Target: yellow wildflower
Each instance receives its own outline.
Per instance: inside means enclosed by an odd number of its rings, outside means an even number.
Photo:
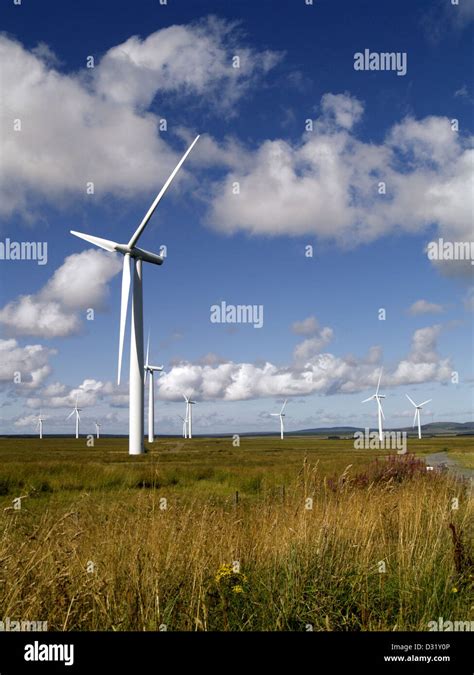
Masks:
[[[228,564],[223,564],[219,569],[216,575],[215,576],[215,581],[219,584],[222,580],[235,574],[233,570],[232,565]]]

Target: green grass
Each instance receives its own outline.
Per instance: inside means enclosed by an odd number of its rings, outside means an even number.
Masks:
[[[464,449],[460,451],[450,452],[449,455],[453,459],[462,467],[469,469],[474,470],[474,452],[467,449]]]
[[[2,463],[0,493],[6,480],[9,495],[23,488],[36,490],[41,486],[48,486],[55,493],[71,493],[84,490],[112,491],[150,485],[172,488],[178,492],[206,494],[232,495],[237,490],[245,494],[256,494],[259,490],[283,485],[291,480],[307,455],[309,461],[318,461],[321,470],[326,473],[341,471],[348,465],[362,466],[367,462],[368,452],[354,451],[351,441],[318,441],[314,439],[287,439],[283,447],[280,441],[275,439],[243,438],[239,449],[232,446],[232,439],[159,440],[145,456],[129,458],[126,439],[100,439],[94,448],[87,447],[85,439],[45,439],[41,441],[37,439],[0,439],[0,455]]]
[[[262,490],[275,488],[289,483],[301,466],[305,455],[310,463],[317,462],[320,473],[326,475],[341,472],[350,465],[354,471],[375,457],[387,455],[387,451],[354,451],[352,440],[330,440],[313,437],[287,437],[283,443],[276,438],[242,437],[240,447],[233,447],[231,439],[159,439],[146,455],[132,458],[128,455],[127,439],[100,438],[94,447],[88,447],[85,438],[42,439],[0,438],[0,497],[13,495],[22,490],[28,490],[46,497],[50,492],[72,494],[84,491],[110,491],[151,486],[173,489],[178,492],[205,495],[231,495],[237,490],[243,494],[253,495]],[[408,439],[408,450],[421,455],[447,450],[451,456],[466,466],[474,466],[473,444],[471,438],[453,437],[454,438]]]

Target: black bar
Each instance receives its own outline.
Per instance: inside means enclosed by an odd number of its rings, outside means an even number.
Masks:
[[[472,632],[376,633],[329,633],[315,632],[283,633],[279,632],[257,633],[184,633],[170,632],[126,633],[80,633],[2,632],[0,636],[0,675],[14,675],[29,673],[113,673],[159,672],[172,667],[182,672],[188,663],[193,670],[218,670],[223,673],[235,668],[244,675],[255,670],[257,663],[269,673],[273,664],[285,668],[284,663],[292,666],[290,672],[307,671],[309,675],[328,672],[367,673],[453,673],[457,675],[473,675]],[[37,656],[44,653],[40,645],[73,645],[73,662],[70,666],[58,661],[25,661],[26,647],[38,643]],[[62,653],[64,658],[71,656],[71,651]],[[398,657],[388,662],[386,657]]]

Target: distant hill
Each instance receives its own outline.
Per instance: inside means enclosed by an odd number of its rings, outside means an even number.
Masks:
[[[420,427],[425,434],[438,435],[474,435],[474,423],[472,422],[459,423],[451,422],[436,422],[432,423],[429,423]],[[405,427],[401,429],[401,431],[414,432],[413,427]]]
[[[457,423],[455,422],[438,422],[421,425],[422,432],[425,436],[436,435],[474,435],[474,422]],[[355,432],[364,432],[364,427],[344,426],[337,426],[333,427],[323,427],[304,429],[293,431],[288,430],[284,433],[289,436],[340,436],[342,437],[353,436]],[[241,436],[273,436],[278,435],[277,431],[265,432],[246,432],[238,434]],[[409,434],[414,434],[418,431],[410,426],[408,427],[398,427],[386,428],[385,431],[396,431],[401,432],[405,431]],[[369,431],[376,431],[376,427],[371,427]],[[218,434],[209,434],[210,437]]]
[[[455,422],[436,422],[421,425],[422,432],[426,435],[474,435],[474,422],[457,423]],[[339,435],[343,436],[352,435],[358,431],[364,431],[364,428],[360,427],[340,426],[342,427],[326,427],[300,430],[288,433],[292,435]],[[415,434],[417,430],[408,425],[407,427],[391,428],[386,428],[385,431],[393,431],[406,432],[410,434]],[[376,429],[372,426],[371,431]]]

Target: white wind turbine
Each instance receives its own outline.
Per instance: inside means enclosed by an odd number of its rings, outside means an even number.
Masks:
[[[163,371],[163,366],[154,366],[149,363],[149,350],[150,336],[148,336],[146,358],[144,367],[145,371],[145,382],[146,382],[148,372],[150,376],[149,383],[149,396],[148,419],[148,443],[154,443],[154,371]]]
[[[67,417],[66,419],[69,419],[72,415],[76,414],[75,425],[75,436],[77,440],[79,437],[79,428],[80,414],[79,414],[82,409],[78,407],[78,398],[76,395],[76,401],[74,409],[71,412]]]
[[[37,424],[36,429],[39,430],[39,438],[42,439],[43,437],[43,422],[45,418],[43,418],[41,414],[41,410],[40,409],[40,413],[37,419]]]
[[[130,353],[129,408],[129,454],[136,455],[144,453],[144,370],[143,347],[143,299],[142,276],[142,261],[158,265],[163,264],[163,259],[160,255],[138,248],[136,245],[146,226],[163,196],[197,141],[198,135],[184,154],[160,191],[128,243],[124,244],[71,230],[72,234],[110,252],[116,251],[124,255],[122,281],[119,349],[118,364],[118,384],[120,380],[123,348],[131,281],[133,275],[132,309],[131,326]],[[131,261],[133,268],[132,276],[130,269]]]
[[[179,415],[177,416],[182,420],[183,424],[182,432],[183,438],[187,438],[187,419],[182,417],[183,416]]]
[[[99,439],[100,437],[100,429],[102,425],[97,421],[95,421],[96,434],[96,438]]]
[[[413,423],[413,428],[417,422],[418,430],[418,438],[421,439],[421,426],[420,413],[423,406],[431,401],[433,399],[429,399],[418,405],[406,394],[407,399],[410,401],[415,408],[415,413]]]
[[[382,417],[385,421],[385,418],[380,400],[385,398],[385,395],[379,394],[379,391],[383,368],[381,368],[378,382],[377,387],[375,394],[369,397],[361,402],[366,402],[370,401],[374,399],[377,401],[378,417],[378,422],[379,440],[383,442],[383,436]]]
[[[187,437],[192,439],[192,405],[197,403],[190,398],[183,394],[183,396],[186,402],[186,410],[187,432]]]
[[[274,416],[281,418],[280,419],[280,428],[281,438],[283,441],[284,437],[284,427],[283,418],[285,417],[284,410],[287,403],[287,400],[285,400],[281,409],[279,413],[272,413],[269,415]]]

